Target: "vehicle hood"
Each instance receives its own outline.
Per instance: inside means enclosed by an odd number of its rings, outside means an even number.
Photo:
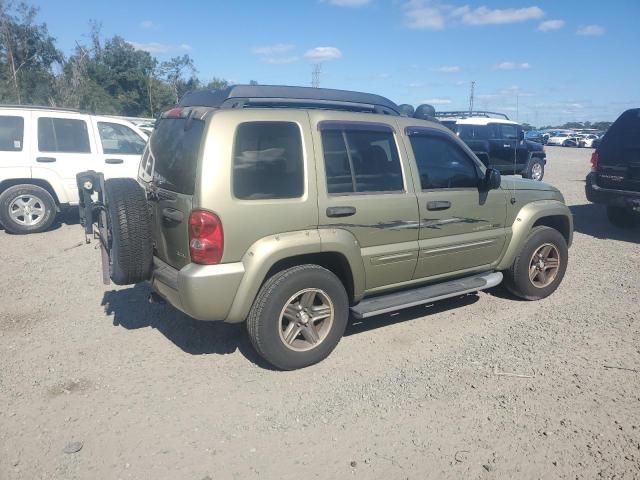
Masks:
[[[562,194],[556,187],[544,182],[511,176],[503,176],[501,180],[501,187],[503,190],[515,192],[515,193],[520,192],[530,201],[541,200],[557,200],[563,203],[566,203]]]
[[[539,143],[531,140],[525,140],[526,143],[528,147],[529,151],[542,151],[544,150],[543,146]]]

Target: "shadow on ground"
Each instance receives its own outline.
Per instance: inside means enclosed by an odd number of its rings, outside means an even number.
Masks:
[[[620,228],[613,225],[607,219],[606,208],[602,205],[588,203],[590,204],[574,205],[569,207],[573,215],[574,221],[574,231],[600,239],[608,239],[636,243],[640,243],[640,228]]]
[[[149,327],[156,329],[181,350],[192,355],[230,354],[237,350],[250,361],[265,369],[272,369],[255,351],[251,345],[243,324],[234,325],[221,322],[206,322],[195,320],[166,304],[148,304],[150,289],[149,284],[139,284],[129,288],[105,292],[102,303],[106,314],[113,317],[113,325],[132,330]],[[385,314],[363,320],[350,319],[345,335],[353,335],[402,322],[413,321],[437,313],[470,305],[480,300],[477,294],[471,294],[460,297],[441,301],[431,305],[416,307],[393,314]]]

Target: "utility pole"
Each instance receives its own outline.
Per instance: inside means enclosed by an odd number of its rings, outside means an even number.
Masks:
[[[470,115],[473,111],[474,105],[474,99],[475,81],[471,81],[470,89],[469,104],[469,111]]]
[[[313,88],[319,88],[320,84],[321,64],[319,63],[313,65],[312,74],[312,80],[311,84]]]
[[[519,121],[519,95],[520,94],[516,93],[516,121]]]

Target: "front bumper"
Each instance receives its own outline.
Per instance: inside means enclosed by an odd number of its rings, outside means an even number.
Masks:
[[[218,320],[224,321],[227,317],[239,286],[244,274],[244,265],[240,263],[234,263],[215,265],[200,265],[191,263],[178,270],[154,256],[154,261],[151,282],[152,290],[175,307],[195,319],[211,321]]]
[[[640,208],[640,192],[602,188],[596,184],[596,172],[591,172],[586,176],[585,192],[587,198],[590,202],[615,206],[636,208]]]

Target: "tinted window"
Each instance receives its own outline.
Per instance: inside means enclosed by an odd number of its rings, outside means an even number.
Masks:
[[[378,130],[374,131],[347,129],[328,129],[322,131],[322,138],[328,193],[333,194],[364,192],[394,192],[403,191],[403,182],[400,162],[393,134],[390,130]]]
[[[411,135],[410,140],[419,171],[422,189],[463,188],[478,187],[478,174],[474,162],[452,141],[442,136],[418,135]]]
[[[296,198],[302,196],[304,189],[304,175],[302,146],[300,130],[296,124],[288,122],[247,122],[239,125],[236,134],[233,157],[233,187],[234,195],[240,199],[277,199]]]
[[[150,140],[150,145],[152,160],[149,164],[153,170],[153,180],[156,185],[165,189],[188,195],[192,195],[194,191],[198,155],[205,125],[201,120],[181,118],[166,118],[160,120]]]
[[[91,153],[86,122],[82,120],[59,118],[52,118],[42,117],[38,119],[38,144],[40,152]]]
[[[517,131],[516,127],[513,125],[504,124],[500,125],[503,140],[504,139],[514,140],[518,138]]]
[[[141,155],[144,149],[145,141],[131,129],[123,125],[119,124],[103,122],[98,122],[98,128],[104,154],[121,154],[123,155],[130,154]]]
[[[0,116],[0,151],[21,151],[23,147],[23,141],[24,121],[22,117],[14,116]]]
[[[622,149],[640,149],[640,109],[633,109],[625,112],[613,123],[602,139],[600,150],[601,153],[618,152]],[[640,158],[640,152],[635,152],[634,158]]]
[[[458,133],[460,137],[466,140],[487,140],[491,137],[490,130],[489,126],[479,125],[458,125]]]

